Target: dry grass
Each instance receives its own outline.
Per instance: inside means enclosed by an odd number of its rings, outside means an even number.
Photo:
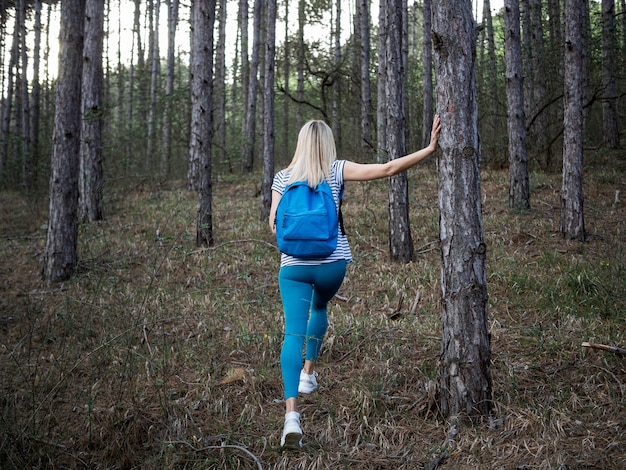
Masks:
[[[0,274],[0,339],[1,363],[0,468],[172,468],[311,469],[334,468],[395,469],[447,468],[541,469],[626,468],[626,366],[623,358],[580,347],[583,340],[626,346],[626,162],[623,155],[610,155],[607,163],[590,166],[586,173],[586,217],[589,243],[566,242],[558,235],[560,175],[533,175],[533,210],[523,214],[507,209],[507,173],[487,170],[483,176],[485,236],[489,247],[488,263],[495,413],[480,424],[453,423],[438,416],[436,388],[440,342],[438,220],[435,169],[426,165],[411,173],[412,224],[417,255],[410,265],[397,265],[387,262],[386,183],[350,184],[344,209],[355,261],[330,312],[330,327],[319,364],[320,391],[301,400],[305,447],[299,452],[282,452],[278,445],[284,409],[279,366],[282,314],[277,285],[278,256],[265,223],[258,220],[257,182],[221,180],[215,184],[215,248],[195,249],[195,197],[178,187],[117,193],[109,202],[106,222],[81,226],[79,272],[69,283],[47,286],[39,278],[45,241],[45,205],[29,205],[18,193],[0,193]],[[622,192],[622,200],[614,205],[616,189]]]

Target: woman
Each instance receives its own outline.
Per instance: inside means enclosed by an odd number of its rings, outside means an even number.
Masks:
[[[297,448],[301,446],[302,433],[297,405],[298,393],[309,394],[316,390],[318,386],[314,369],[328,325],[327,316],[327,304],[339,289],[344,279],[347,264],[353,260],[346,236],[340,230],[336,249],[328,258],[312,260],[296,258],[282,253],[279,275],[279,287],[284,310],[284,339],[280,358],[286,407],[285,422],[280,445],[287,448]],[[335,142],[330,127],[322,121],[311,121],[305,124],[300,131],[294,156],[288,168],[281,170],[275,175],[272,186],[272,199],[269,221],[270,227],[275,234],[275,222],[277,206],[287,185],[296,181],[307,181],[312,188],[324,180],[329,182],[336,204],[344,181],[361,181],[374,180],[395,175],[407,170],[417,164],[436,150],[440,127],[440,118],[436,116],[433,123],[430,144],[426,148],[383,164],[361,164],[345,160],[336,160]],[[302,352],[306,341],[304,366],[302,362]]]

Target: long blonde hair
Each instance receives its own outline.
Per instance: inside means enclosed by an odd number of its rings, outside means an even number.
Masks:
[[[308,182],[309,186],[314,187],[325,179],[329,178],[332,164],[336,159],[336,149],[333,134],[331,129],[325,122],[318,120],[312,120],[303,125],[299,133],[296,149],[292,160],[288,167],[291,173],[287,184],[298,181],[304,181]]]

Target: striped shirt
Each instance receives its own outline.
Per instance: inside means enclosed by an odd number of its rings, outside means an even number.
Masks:
[[[338,239],[337,247],[331,255],[325,258],[317,259],[302,259],[281,253],[281,266],[302,265],[316,265],[334,262],[340,260],[344,260],[348,263],[352,261],[352,255],[346,235],[342,232],[340,227]],[[337,160],[332,163],[329,183],[337,207],[339,207],[339,195],[344,182],[343,177],[343,171],[346,160]],[[287,170],[283,169],[278,172],[274,177],[271,189],[282,195],[287,185],[289,174]]]

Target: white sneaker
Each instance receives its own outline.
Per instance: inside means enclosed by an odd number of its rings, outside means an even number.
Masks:
[[[316,381],[317,372],[313,372],[313,374],[306,374],[302,369],[300,376],[298,391],[299,393],[308,394],[312,393],[317,390],[318,386],[317,379]]]
[[[281,441],[281,447],[295,449],[302,447],[302,431],[300,425],[300,413],[294,411],[286,413],[284,426]]]

